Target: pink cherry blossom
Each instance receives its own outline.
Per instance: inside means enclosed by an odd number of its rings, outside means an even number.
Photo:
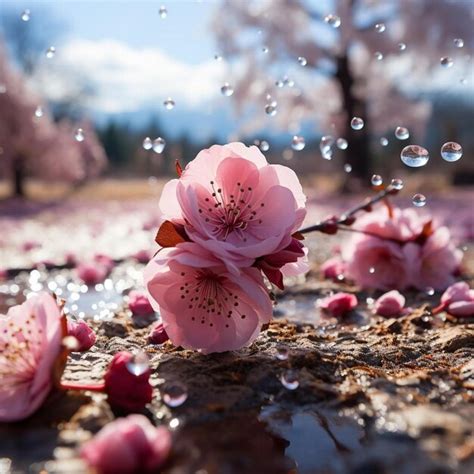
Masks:
[[[469,285],[465,282],[457,282],[446,289],[446,290],[441,297],[441,304],[432,311],[436,313],[444,309],[453,316],[466,317],[474,316],[474,290],[469,288]]]
[[[132,311],[133,315],[140,316],[148,315],[154,313],[153,307],[151,305],[146,294],[136,290],[131,290],[128,296],[128,308]]]
[[[386,317],[390,317],[397,316],[401,314],[404,308],[406,300],[404,296],[396,290],[392,290],[380,296],[375,302],[374,308],[374,312],[378,315]]]
[[[220,352],[238,349],[254,340],[259,333],[262,325],[270,321],[272,314],[272,304],[260,273],[256,268],[243,268],[238,276],[230,272],[217,258],[195,243],[186,242],[177,245],[176,249],[164,249],[146,267],[144,278],[151,302],[155,309],[160,312],[166,332],[174,345],[200,350],[204,353]]]
[[[68,320],[68,335],[72,336],[76,338],[78,342],[78,346],[77,351],[81,352],[89,350],[96,342],[96,334],[85,321],[78,321]]]
[[[358,302],[357,297],[352,294],[340,292],[333,295],[331,295],[319,301],[318,306],[331,316],[337,317],[341,317],[345,315],[351,311],[357,306]]]
[[[306,198],[296,175],[291,169],[280,165],[269,165],[257,147],[247,147],[241,143],[231,143],[223,146],[215,145],[199,153],[196,158],[187,165],[180,178],[170,181],[165,185],[160,201],[160,206],[165,218],[176,224],[182,224],[189,238],[221,259],[230,272],[238,273],[238,268],[251,266],[257,258],[278,253],[292,244],[292,234],[299,228],[306,214],[305,206]]]
[[[144,415],[129,415],[128,417],[118,419],[108,424],[91,440],[84,444],[81,450],[81,456],[96,473],[103,474],[130,474],[142,472],[155,472],[166,460],[171,449],[172,442],[170,433],[165,427],[154,427]]]
[[[100,263],[90,262],[84,262],[79,264],[76,268],[77,276],[87,285],[94,285],[103,281],[108,276],[109,270],[105,266]]]
[[[53,297],[45,292],[32,296],[23,304],[11,307],[6,315],[0,315],[0,378],[2,382],[0,386],[0,422],[21,420],[32,414],[41,405],[52,388],[53,382],[53,365],[60,353],[62,337],[61,322],[61,311]]]

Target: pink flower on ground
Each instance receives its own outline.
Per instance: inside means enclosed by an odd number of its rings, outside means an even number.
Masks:
[[[453,316],[462,317],[469,317],[474,316],[474,290],[469,288],[469,285],[465,282],[459,282],[452,285],[445,291],[441,297],[441,302],[439,306],[433,310],[433,313],[437,313],[443,310],[445,310]]]
[[[76,268],[77,276],[87,285],[94,285],[99,283],[103,281],[107,276],[109,272],[106,267],[99,263],[84,262],[79,264]]]
[[[68,320],[68,335],[76,338],[78,342],[78,346],[77,351],[81,352],[89,350],[96,342],[96,336],[95,332],[91,329],[87,323],[83,321],[78,321]]]
[[[81,450],[81,456],[96,473],[103,474],[130,474],[146,472],[155,472],[166,460],[171,449],[172,440],[170,432],[164,427],[154,427],[144,415],[130,415],[125,418],[118,419],[108,424],[91,440],[85,443]]]
[[[334,317],[341,317],[345,315],[351,311],[357,306],[358,302],[357,297],[352,294],[340,292],[333,295],[331,295],[323,299],[319,302],[318,306],[330,315]]]
[[[143,249],[136,252],[133,256],[133,258],[139,262],[144,264],[148,263],[152,256],[152,254],[149,250],[145,249]]]
[[[164,328],[163,323],[156,323],[151,329],[148,338],[149,343],[154,344],[162,344],[168,340],[169,340],[169,338]]]
[[[272,316],[272,305],[260,272],[255,268],[244,268],[238,276],[229,272],[218,259],[193,242],[180,243],[175,249],[162,250],[145,268],[144,280],[153,306],[160,312],[166,332],[174,345],[200,350],[204,353],[221,352],[238,349],[254,340],[259,334],[262,324],[268,323]]]
[[[329,259],[321,265],[320,269],[322,274],[325,279],[330,279],[334,281],[339,281],[342,275],[344,277],[345,268],[345,264],[339,256],[336,256]]]
[[[138,375],[132,372],[131,366],[134,360],[134,355],[128,352],[123,351],[116,354],[109,365],[104,377],[105,391],[108,396],[108,400],[111,406],[125,410],[130,412],[142,410],[146,404],[151,403],[153,389],[149,382],[149,378],[151,373],[149,367],[140,368]]]
[[[374,307],[374,312],[380,316],[389,317],[397,316],[401,314],[404,308],[406,300],[404,296],[396,290],[392,290],[380,296],[376,301]]]
[[[300,226],[306,214],[305,205],[306,197],[295,173],[289,168],[279,165],[269,165],[257,147],[253,146],[249,148],[241,143],[232,143],[223,146],[215,145],[199,153],[196,158],[187,165],[180,178],[172,180],[165,185],[160,201],[160,208],[165,218],[176,224],[184,226],[184,230],[191,240],[218,257],[231,272],[238,274],[238,268],[251,266],[257,258],[277,254],[292,244],[292,235]]]
[[[131,290],[128,296],[128,308],[132,311],[133,315],[140,316],[148,315],[154,313],[154,310],[150,303],[146,294],[135,290]]]
[[[0,422],[21,420],[32,414],[43,402],[53,386],[53,366],[61,351],[62,334],[61,325],[61,311],[53,297],[44,292],[31,297],[23,304],[11,307],[6,315],[0,315]]]
[[[98,264],[106,268],[108,273],[114,268],[115,264],[113,260],[114,259],[112,259],[106,255],[102,254],[96,254],[93,260]]]
[[[347,276],[363,287],[387,290],[396,289],[400,290],[412,287],[422,290],[432,287],[436,290],[443,290],[454,281],[454,275],[458,270],[463,255],[452,243],[449,231],[446,227],[437,227],[428,219],[420,217],[414,209],[394,209],[391,216],[385,207],[366,215],[357,220],[353,228],[372,234],[355,234],[344,246],[342,250],[343,259],[346,264]]]

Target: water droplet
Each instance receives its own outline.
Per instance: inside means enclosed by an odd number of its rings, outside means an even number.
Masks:
[[[50,59],[54,57],[56,52],[56,48],[54,46],[50,46],[46,51],[46,58]]]
[[[270,116],[275,116],[277,113],[277,108],[276,104],[272,103],[265,105],[265,113]]]
[[[143,141],[142,146],[145,150],[149,150],[152,149],[153,145],[153,143],[150,137],[146,137]]]
[[[31,12],[29,9],[25,9],[22,13],[21,16],[21,20],[25,22],[28,22],[30,20]]]
[[[168,97],[163,103],[164,107],[168,110],[172,110],[175,106],[175,101],[170,97]]]
[[[263,46],[262,48],[262,52],[265,54],[267,54],[269,52],[269,48],[267,46]]]
[[[169,425],[170,429],[174,430],[175,429],[179,426],[180,423],[178,418],[174,418],[170,420]]]
[[[167,9],[163,4],[159,9],[159,14],[160,18],[164,19],[167,18],[168,13]]]
[[[414,206],[419,207],[421,207],[425,206],[427,200],[425,196],[424,195],[420,193],[416,193],[412,198],[412,202]]]
[[[162,153],[165,148],[166,144],[166,141],[161,137],[159,137],[155,139],[152,144],[153,151],[158,154]]]
[[[433,296],[435,293],[435,292],[434,288],[430,287],[428,287],[425,289],[425,293],[429,296]]]
[[[0,83],[0,94],[3,94],[7,92],[7,88],[5,84]]]
[[[305,147],[305,141],[304,137],[298,135],[294,135],[292,139],[292,141],[291,145],[292,149],[296,151],[300,151],[304,149]]]
[[[442,66],[446,68],[449,68],[453,66],[453,62],[452,58],[448,57],[442,57],[440,60],[441,67]]]
[[[165,383],[164,387],[161,390],[163,400],[166,405],[173,408],[181,406],[186,400],[188,396],[187,387],[183,384],[179,382],[171,382],[169,383]]]
[[[127,370],[135,376],[139,376],[145,373],[149,368],[149,359],[147,355],[144,351],[139,351],[134,354],[132,358],[126,365]]]
[[[342,138],[338,138],[336,142],[337,147],[342,150],[346,150],[348,147],[348,143],[346,139]]]
[[[294,390],[298,388],[299,386],[298,374],[295,370],[289,369],[282,373],[280,377],[280,380],[282,384],[286,389],[290,390]]]
[[[464,46],[464,40],[460,38],[455,38],[453,41],[455,47],[459,48],[463,48]]]
[[[262,140],[259,145],[260,150],[263,151],[268,151],[270,147],[269,143],[267,141],[263,140]]]
[[[406,43],[402,42],[401,42],[399,43],[398,44],[398,48],[401,52],[402,51],[406,50],[407,47]]]
[[[384,56],[382,55],[384,54],[378,51],[374,53],[374,55],[375,59],[379,61],[383,60]]]
[[[429,155],[428,151],[424,148],[420,146],[416,145],[410,145],[403,148],[400,156],[403,163],[410,167],[420,167],[424,166],[428,163],[429,159]]]
[[[76,337],[69,335],[71,336],[67,336],[62,339],[62,344],[67,350],[72,351],[76,351],[79,349],[80,345],[78,340]]]
[[[357,130],[361,130],[364,126],[364,121],[362,118],[358,117],[353,117],[351,120],[350,124],[352,129]]]
[[[380,141],[381,146],[387,146],[389,142],[387,138],[386,137],[382,137],[381,136]]]
[[[457,161],[462,157],[463,151],[462,146],[455,142],[447,142],[442,145],[441,150],[441,155],[444,160],[448,162],[453,162]]]
[[[346,163],[345,165],[344,163],[344,170],[346,173],[350,173],[352,171],[352,167],[351,165]]]
[[[461,77],[460,82],[462,85],[466,85],[468,81],[466,80],[468,79],[462,78]]]
[[[276,81],[275,84],[276,87],[281,88],[285,85],[284,84],[283,80],[280,80],[280,79]]]
[[[288,86],[289,87],[294,87],[294,80],[290,79],[288,76],[284,76],[283,80],[283,84]]]
[[[380,175],[376,174],[373,174],[371,178],[371,184],[374,186],[378,186],[382,185],[383,181],[382,177]]]
[[[395,137],[400,140],[404,140],[408,139],[410,135],[409,131],[406,127],[398,126],[395,130]]]
[[[323,154],[331,152],[332,155],[332,148],[334,144],[334,140],[333,136],[329,135],[326,135],[321,138],[319,146],[320,148],[321,153]]]
[[[383,23],[377,23],[375,26],[375,28],[376,32],[381,33],[383,33],[386,29],[386,25]]]
[[[41,118],[44,114],[43,108],[41,106],[37,106],[34,114],[37,118]]]
[[[307,65],[307,59],[305,57],[301,56],[299,57],[298,58],[298,62],[302,67],[303,65],[303,67]]]
[[[287,360],[289,357],[290,351],[288,347],[284,345],[278,345],[276,348],[276,358],[279,360]]]
[[[233,95],[234,91],[233,87],[228,83],[226,82],[221,88],[221,92],[224,96],[228,97]]]
[[[215,60],[218,61],[222,61],[222,59],[223,59],[221,55],[217,54],[215,54],[214,57]]]
[[[74,137],[76,141],[80,142],[84,141],[85,136],[82,128],[78,128],[75,133]]]
[[[369,269],[369,273],[372,274],[376,273],[375,272],[375,268],[374,267],[370,267]]]
[[[341,24],[341,20],[339,16],[333,14],[329,14],[325,16],[324,20],[326,23],[334,28],[339,28]]]
[[[399,190],[403,189],[404,185],[403,180],[398,178],[393,178],[395,179],[392,179],[390,184],[393,189]]]

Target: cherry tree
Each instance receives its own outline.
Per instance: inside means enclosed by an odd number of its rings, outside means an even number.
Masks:
[[[462,43],[473,44],[472,2],[447,0],[335,0],[328,2],[311,2],[307,0],[286,0],[256,1],[225,0],[214,21],[214,28],[222,53],[231,66],[235,65],[232,77],[235,90],[233,95],[239,114],[253,117],[242,131],[248,132],[269,122],[290,132],[297,132],[299,124],[307,120],[317,122],[324,135],[344,138],[348,141],[347,160],[357,178],[365,178],[370,170],[371,139],[401,126],[408,128],[412,135],[421,135],[430,111],[430,105],[410,95],[410,83],[406,79],[424,78],[437,68],[441,70],[440,57],[458,54]],[[349,125],[353,117],[362,118],[365,124],[362,129],[355,130]],[[254,114],[245,113],[249,106]]]
[[[79,182],[96,175],[102,170],[106,163],[105,153],[95,137],[93,130],[89,125],[77,126],[84,129],[82,142],[76,140],[73,126],[66,122],[56,124],[48,113],[47,108],[40,98],[29,89],[22,75],[9,64],[5,51],[0,46],[0,176],[11,181],[14,195],[25,196],[25,181],[27,177],[35,177],[47,180],[57,180],[69,182]]]

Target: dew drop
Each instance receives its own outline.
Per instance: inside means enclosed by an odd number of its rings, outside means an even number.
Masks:
[[[276,358],[279,360],[287,360],[289,357],[290,352],[289,348],[285,345],[278,345],[276,348]]]
[[[187,387],[183,384],[179,382],[171,382],[169,383],[165,383],[165,386],[161,390],[163,400],[166,405],[173,408],[181,406],[187,399],[188,396]]]
[[[277,80],[275,83],[275,86],[279,88],[283,88],[284,87],[284,83],[283,80],[279,80],[281,79]]]
[[[283,80],[283,84],[289,87],[294,87],[294,80],[290,79],[288,76],[284,76]]]
[[[468,79],[462,78],[461,77],[460,82],[462,85],[466,85],[468,81],[466,80]]]
[[[298,62],[302,67],[303,65],[303,67],[307,65],[307,59],[305,57],[301,56],[299,57],[298,58]]]
[[[34,114],[37,118],[41,118],[44,114],[43,108],[41,106],[37,106],[35,110]]]
[[[153,151],[158,154],[162,153],[165,148],[166,144],[166,141],[161,137],[159,137],[155,139],[152,144]]]
[[[22,13],[21,16],[21,20],[25,22],[28,22],[30,20],[31,12],[29,9],[25,9]]]
[[[387,138],[385,137],[381,137],[380,140],[380,145],[385,147],[387,146],[389,142]]]
[[[342,150],[346,150],[348,147],[348,143],[346,139],[344,138],[338,138],[336,142],[337,147]]]
[[[178,427],[180,423],[178,418],[174,418],[170,420],[169,425],[170,429],[174,430]]]
[[[53,46],[50,46],[46,51],[46,58],[51,59],[55,56],[56,50],[57,49]]]
[[[277,113],[277,105],[273,102],[269,104],[266,104],[265,107],[265,113],[270,116],[275,116]]]
[[[400,155],[402,162],[406,165],[410,167],[420,167],[424,166],[428,163],[429,159],[429,155],[428,151],[424,148],[420,146],[416,145],[409,145],[404,147]]]
[[[79,342],[77,338],[71,335],[67,336],[62,339],[62,344],[67,350],[72,351],[76,351],[78,350],[80,346]]]
[[[425,293],[429,296],[433,296],[435,293],[435,289],[431,287],[427,287],[425,290]]]
[[[262,48],[262,52],[265,54],[267,54],[269,52],[269,48],[267,46],[263,46]]]
[[[446,68],[449,68],[453,66],[453,62],[452,58],[448,57],[442,57],[440,60],[441,67],[442,66]]]
[[[352,166],[351,165],[346,163],[345,165],[344,163],[344,171],[347,173],[351,173],[352,169]]]
[[[287,370],[281,374],[280,379],[281,382],[284,387],[289,390],[296,390],[299,386],[299,384],[298,375],[296,371],[292,369]]]
[[[448,162],[453,162],[457,161],[462,157],[463,151],[462,146],[455,142],[447,142],[442,145],[441,150],[441,155],[444,160]]]
[[[395,130],[395,137],[400,140],[404,140],[408,139],[410,135],[409,131],[406,127],[398,126]]]
[[[456,48],[463,48],[464,46],[464,40],[460,38],[455,38],[453,41],[454,44]]]
[[[270,147],[269,143],[267,141],[263,140],[262,140],[259,145],[260,150],[263,151],[268,151]]]
[[[160,18],[164,19],[167,18],[168,13],[167,9],[163,4],[159,9],[159,14]]]
[[[375,272],[375,268],[374,267],[370,267],[369,269],[369,273],[372,274],[376,273]]]
[[[329,135],[326,135],[321,138],[319,146],[320,148],[321,153],[323,153],[327,152],[331,150],[334,144],[334,140],[333,136]]]
[[[126,365],[127,370],[132,374],[136,376],[139,376],[145,373],[149,368],[149,359],[147,355],[144,351],[139,351],[134,354],[132,358]]]
[[[375,26],[375,28],[376,32],[381,33],[385,32],[386,28],[386,25],[383,23],[377,23]]]
[[[325,22],[329,25],[334,28],[339,28],[341,24],[341,20],[339,16],[332,14],[328,14],[324,19]]]
[[[214,57],[215,60],[218,61],[222,61],[222,59],[223,59],[221,55],[217,54],[215,54]]]
[[[304,149],[306,144],[305,141],[304,137],[298,135],[294,135],[292,139],[292,141],[291,145],[292,149],[296,151],[300,151]]]
[[[221,92],[224,96],[228,97],[233,95],[234,91],[233,87],[228,83],[226,82],[221,88]]]
[[[403,180],[399,178],[395,178],[393,179],[392,179],[390,184],[392,188],[396,189],[394,190],[399,190],[403,189],[404,185]]]
[[[376,174],[373,174],[371,178],[371,184],[374,186],[378,186],[382,185],[383,181],[382,177],[380,175]]]
[[[419,193],[416,193],[412,198],[412,202],[414,206],[419,207],[424,207],[426,203],[427,199],[426,198],[423,194]]]
[[[384,54],[378,51],[374,53],[374,56],[377,61],[379,61],[383,60],[384,56],[382,55]]]
[[[150,137],[146,137],[143,141],[142,143],[142,147],[146,150],[148,150],[152,149],[153,145],[153,143]]]
[[[74,137],[76,141],[80,142],[84,141],[85,136],[82,128],[78,128],[75,133]]]
[[[402,42],[398,43],[398,49],[401,51],[405,51],[407,47],[406,43]]]
[[[163,103],[164,107],[168,110],[172,110],[175,106],[175,101],[170,97],[168,97]]]
[[[350,124],[352,129],[355,130],[361,130],[364,126],[364,121],[362,118],[358,117],[353,117],[351,120]]]

